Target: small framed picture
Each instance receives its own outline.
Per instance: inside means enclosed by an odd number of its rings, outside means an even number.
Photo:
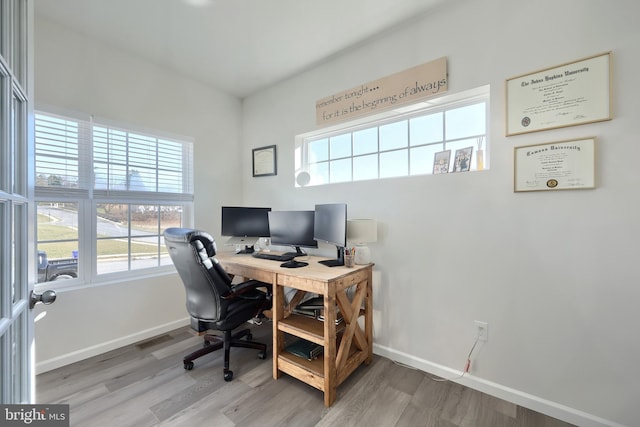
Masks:
[[[456,150],[454,158],[453,172],[466,172],[470,170],[471,159],[473,147],[468,147]]]
[[[440,174],[449,172],[449,166],[450,162],[451,150],[446,150],[439,152],[435,153],[434,157],[433,174]]]
[[[276,145],[268,146],[252,149],[253,177],[268,176],[272,176],[277,174],[277,166]]]

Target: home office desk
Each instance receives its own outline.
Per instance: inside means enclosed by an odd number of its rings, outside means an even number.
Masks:
[[[369,364],[372,360],[372,272],[373,264],[357,265],[353,268],[325,266],[317,262],[325,258],[313,256],[299,259],[309,263],[305,268],[280,268],[281,262],[255,258],[249,255],[219,254],[215,256],[230,275],[267,282],[273,284],[273,376],[275,380],[284,372],[324,392],[324,402],[327,407],[332,405],[336,398],[336,388],[362,363]],[[310,361],[285,351],[285,333],[324,346],[323,354],[316,359]],[[307,292],[323,295],[325,322],[292,313],[292,309],[303,299]],[[294,288],[297,292],[286,305],[284,287]],[[336,326],[337,307],[344,318],[343,322]],[[351,300],[347,295],[346,290],[355,285],[355,292]],[[359,317],[363,317],[364,331],[358,322]]]

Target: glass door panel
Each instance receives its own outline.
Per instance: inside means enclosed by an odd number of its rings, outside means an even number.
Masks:
[[[32,108],[30,103],[29,58],[31,27],[29,20],[33,15],[33,0],[0,0],[0,379],[0,402],[4,404],[33,402],[33,368],[30,357],[33,340],[33,317],[29,308],[29,297],[35,278],[35,268],[28,267],[34,264],[35,256],[34,244],[29,237],[29,230],[34,230],[32,193],[34,177],[33,168],[27,161],[33,157],[33,132],[28,126],[27,118]]]

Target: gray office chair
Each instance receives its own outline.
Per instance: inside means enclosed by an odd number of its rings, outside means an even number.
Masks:
[[[249,328],[233,333],[235,329],[252,318],[264,316],[262,311],[271,308],[271,284],[253,280],[232,285],[232,280],[215,258],[216,245],[212,236],[203,231],[181,228],[169,228],[164,231],[165,245],[185,287],[187,309],[191,317],[191,327],[199,333],[212,329],[223,331],[223,337],[211,334],[204,334],[204,347],[184,357],[184,369],[189,370],[193,369],[195,359],[224,347],[224,381],[231,381],[234,373],[229,369],[230,347],[241,347],[259,349],[258,358],[266,359],[266,344],[253,341]],[[256,288],[266,288],[266,293]]]

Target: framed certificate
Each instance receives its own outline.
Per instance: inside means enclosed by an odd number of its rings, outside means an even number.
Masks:
[[[514,152],[514,192],[559,190],[574,189],[586,189],[595,188],[595,138],[572,140],[541,144],[515,147]]]
[[[595,56],[511,78],[506,81],[506,135],[510,136],[525,133],[608,120],[612,119],[611,108],[611,52]]]
[[[272,176],[277,174],[277,166],[276,145],[267,146],[253,149],[252,152],[253,177],[268,176]]]

